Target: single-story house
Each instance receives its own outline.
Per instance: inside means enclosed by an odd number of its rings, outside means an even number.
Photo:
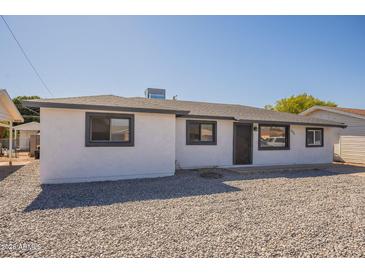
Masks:
[[[323,119],[346,124],[347,128],[339,129],[337,130],[336,141],[334,146],[335,160],[358,163],[365,163],[365,110],[363,109],[345,108],[337,107],[314,106],[300,114],[307,117]]]
[[[30,140],[31,136],[36,135],[39,133],[40,129],[40,123],[36,122],[31,122],[18,125],[13,127],[14,131],[14,135],[17,142],[17,145],[21,151],[29,151],[30,149]]]
[[[42,183],[57,183],[80,182],[166,176],[174,175],[176,169],[183,169],[207,167],[261,166],[274,165],[330,163],[333,157],[333,145],[336,140],[336,129],[347,127],[342,123],[235,104],[227,104],[174,100],[168,100],[158,92],[158,97],[153,97],[154,89],[148,89],[146,97],[124,97],[109,95],[51,99],[38,99],[25,102],[27,106],[40,107],[41,133],[41,148],[40,173]]]

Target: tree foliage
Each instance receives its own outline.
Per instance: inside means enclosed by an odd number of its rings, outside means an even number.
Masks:
[[[286,112],[298,114],[312,107],[313,106],[325,106],[336,107],[337,105],[336,103],[329,101],[324,101],[314,97],[313,96],[306,93],[301,93],[303,94],[296,95],[278,100],[274,106],[268,105],[265,106],[266,109],[270,109],[282,112]]]
[[[39,122],[39,108],[35,108],[25,107],[22,105],[23,100],[40,99],[40,97],[38,96],[19,96],[14,98],[13,97],[13,101],[16,106],[23,117],[24,119],[24,123],[35,121]]]

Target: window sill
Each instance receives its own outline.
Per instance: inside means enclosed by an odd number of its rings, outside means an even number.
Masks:
[[[186,145],[213,145],[211,146],[216,145],[218,144],[215,142],[195,142],[193,143],[186,143]]]
[[[258,150],[261,151],[275,151],[280,150],[278,151],[283,150],[290,150],[290,147],[266,147],[262,148],[264,147],[259,147]]]
[[[86,145],[84,146],[89,147],[133,147],[134,145],[134,143],[127,142],[129,143],[123,142],[88,142],[84,144]]]

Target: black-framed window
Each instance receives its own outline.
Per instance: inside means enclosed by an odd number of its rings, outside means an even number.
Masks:
[[[323,128],[306,128],[306,147],[323,147],[324,143],[324,139]]]
[[[216,134],[217,130],[217,125],[216,121],[187,120],[186,123],[186,144],[189,145],[216,145],[217,143],[217,138]]]
[[[286,150],[290,149],[290,129],[289,125],[279,125],[271,124],[273,125],[260,124],[259,127],[258,150]]]
[[[134,115],[126,114],[104,113],[95,113],[87,112],[86,115],[85,138],[85,146],[134,146]]]

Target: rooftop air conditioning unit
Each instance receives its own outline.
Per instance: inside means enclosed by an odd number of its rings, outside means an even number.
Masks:
[[[147,88],[145,91],[145,96],[146,98],[157,99],[162,99],[162,100],[166,99],[166,91],[165,89],[151,88]]]

